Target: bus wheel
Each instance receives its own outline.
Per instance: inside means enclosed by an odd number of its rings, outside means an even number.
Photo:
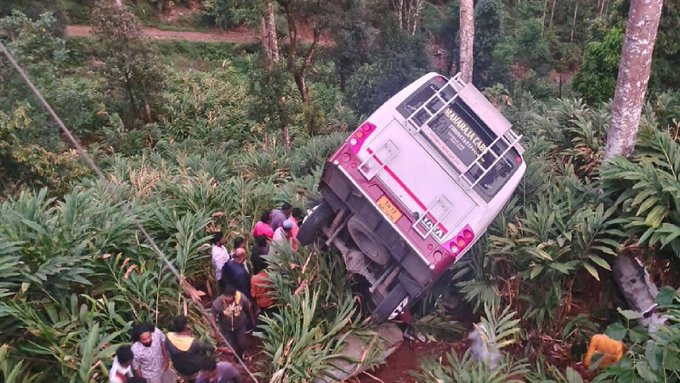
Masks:
[[[388,249],[385,247],[380,239],[371,228],[366,225],[358,216],[353,216],[348,220],[347,228],[352,238],[361,251],[372,261],[382,266],[387,265],[391,258]]]
[[[401,284],[397,284],[384,298],[371,313],[371,321],[376,324],[381,323],[389,319],[395,311],[398,308],[402,309],[408,306],[408,294]]]
[[[313,208],[311,212],[306,216],[298,232],[297,238],[304,247],[311,244],[316,237],[322,227],[328,224],[333,215],[333,211],[326,202],[322,202],[322,203]]]

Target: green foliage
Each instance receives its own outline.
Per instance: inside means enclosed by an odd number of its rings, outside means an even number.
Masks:
[[[101,54],[106,62],[101,71],[104,78],[105,91],[111,103],[109,106],[119,113],[128,129],[135,127],[142,116],[148,123],[152,118],[152,112],[160,102],[159,94],[165,86],[165,74],[153,49],[143,35],[138,22],[134,15],[124,8],[119,7],[113,2],[102,0],[97,2],[92,16],[93,20],[93,32],[100,46]]]
[[[527,365],[521,362],[516,362],[509,359],[503,361],[497,367],[489,368],[485,365],[476,361],[468,350],[460,357],[453,351],[448,353],[445,360],[446,364],[442,364],[429,360],[424,363],[421,368],[422,372],[414,374],[419,382],[440,383],[438,382],[451,383],[457,382],[468,383],[517,383],[522,382],[521,376],[527,373]]]
[[[495,363],[486,363],[476,359],[472,351],[469,349],[460,357],[454,349],[446,355],[446,364],[428,358],[421,367],[421,372],[412,374],[421,382],[463,382],[467,383],[508,382],[522,382],[520,378],[528,372],[527,364],[522,361],[516,361],[508,354],[501,354],[501,358]],[[515,336],[522,330],[518,325],[520,320],[515,318],[516,313],[510,311],[508,306],[502,312],[497,313],[487,306],[480,324],[475,326],[477,330],[481,332],[480,337],[486,347],[494,352],[498,352],[515,341]]]
[[[366,115],[373,111],[390,97],[412,81],[428,71],[430,64],[426,54],[424,42],[418,37],[411,36],[392,24],[388,24],[385,30],[381,32],[377,44],[373,49],[372,62],[361,66],[351,78],[347,86],[347,102],[359,115]]]
[[[285,64],[281,63],[271,63],[267,66],[264,65],[265,59],[261,56],[254,64],[250,80],[249,88],[252,95],[256,101],[248,105],[250,118],[262,124],[265,128],[267,132],[275,132],[280,131],[289,126],[292,118],[296,111],[302,109],[295,94],[296,91],[288,73]]]
[[[615,89],[621,51],[623,44],[623,32],[619,29],[611,29],[606,35],[602,41],[594,41],[589,43],[586,48],[584,54],[583,64],[580,70],[573,79],[573,86],[576,91],[580,92],[585,99],[590,102],[600,102],[609,100],[613,97]]]
[[[634,320],[641,317],[641,313],[619,310],[626,320],[627,326],[616,324],[620,331],[620,338],[625,342],[627,353],[619,363],[607,368],[594,379],[594,383],[635,381],[656,382],[675,381],[680,370],[680,326],[678,325],[680,317],[680,298],[673,288],[665,287],[659,295],[657,310],[665,316],[665,324],[661,325],[660,323],[650,325],[648,329],[643,327],[634,325]]]
[[[54,76],[56,71],[64,62],[67,53],[64,46],[64,40],[54,35],[53,29],[56,19],[51,13],[43,13],[34,21],[24,14],[15,10],[11,15],[0,19],[0,38],[7,41],[7,46],[18,61],[30,71],[41,72],[49,71],[49,73],[42,73],[42,77]],[[3,69],[7,65],[3,59]]]
[[[254,20],[257,20],[258,14],[262,12],[260,4],[256,1],[234,0],[202,0],[202,9],[203,17],[207,19],[210,23],[215,25],[224,30],[228,30],[238,26],[246,22],[250,22],[254,24]]]
[[[272,362],[266,367],[272,382],[303,382],[327,375],[337,360],[345,358],[342,353],[345,339],[359,330],[363,326],[352,295],[348,278],[341,264],[342,260],[333,254],[282,251],[277,256],[268,258],[270,265],[268,276],[274,286],[273,295],[278,303],[280,309],[270,317],[265,317],[261,332],[256,335],[262,339],[263,348]],[[369,359],[361,362],[370,366],[374,362]]]
[[[631,161],[623,158],[615,158],[605,165],[601,171],[603,186],[606,195],[615,200],[615,204],[620,210],[620,221],[631,234],[639,238],[641,244],[667,251],[676,256],[680,256],[680,224],[678,210],[680,179],[678,175],[680,170],[680,146],[668,132],[655,130],[649,127],[640,134],[639,148]]]
[[[164,129],[163,134],[176,140],[194,139],[206,142],[221,142],[232,141],[237,145],[241,145],[251,137],[252,122],[248,120],[244,105],[249,105],[253,102],[248,92],[248,85],[235,73],[235,69],[227,64],[220,69],[205,72],[189,71],[178,72],[174,71],[169,72],[169,85],[163,96],[163,103],[160,107],[158,124]]]
[[[38,2],[31,0],[5,0],[0,5],[0,18],[12,15],[14,13],[20,13],[25,15],[32,20],[37,20],[44,17],[46,13],[56,21],[50,25],[50,32],[59,36],[63,35],[64,29],[67,22],[67,16],[64,10],[64,0],[57,0],[42,2]]]
[[[680,89],[680,82],[673,71],[680,59],[680,41],[678,41],[676,32],[680,26],[680,6],[676,3],[672,2],[664,3],[661,19],[654,50],[654,55],[652,65],[652,72],[650,80],[650,87],[655,90]]]
[[[518,64],[525,67],[533,69],[539,74],[544,75],[550,71],[552,62],[552,58],[548,43],[542,33],[543,27],[538,19],[530,19],[523,23],[521,27],[516,33],[514,40],[516,46],[515,57]]]
[[[331,24],[330,32],[335,43],[332,54],[340,84],[340,88],[344,90],[348,80],[356,70],[370,59],[370,35],[366,19],[366,9],[362,0],[350,0],[338,5],[342,10],[339,19]]]
[[[490,85],[489,80],[489,71],[493,63],[493,53],[496,46],[501,40],[505,33],[503,14],[504,10],[503,3],[499,0],[484,0],[476,2],[474,11],[475,23],[474,50],[474,62],[473,81],[476,86],[483,87]]]

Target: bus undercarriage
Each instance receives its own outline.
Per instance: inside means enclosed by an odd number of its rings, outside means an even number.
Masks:
[[[371,319],[375,322],[384,321],[419,299],[431,286],[435,278],[433,271],[424,264],[417,254],[383,217],[381,213],[371,200],[365,196],[337,166],[329,165],[326,169],[322,178],[320,189],[323,195],[324,202],[313,209],[301,227],[298,238],[303,245],[311,244],[317,236],[323,239],[326,246],[333,246],[341,252],[347,270],[361,281],[360,291],[371,311]]]

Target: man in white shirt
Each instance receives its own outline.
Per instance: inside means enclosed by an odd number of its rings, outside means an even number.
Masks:
[[[215,269],[216,278],[217,282],[221,280],[222,269],[224,265],[232,258],[224,245],[224,237],[222,232],[216,232],[212,240],[212,250],[211,252],[213,265]]]
[[[116,351],[116,356],[114,359],[113,364],[109,372],[109,383],[129,383],[129,379],[133,377],[132,365],[134,357],[130,345],[120,346]]]

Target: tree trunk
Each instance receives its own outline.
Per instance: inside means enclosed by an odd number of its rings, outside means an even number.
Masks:
[[[634,150],[640,117],[651,69],[652,57],[663,5],[663,0],[631,0],[615,93],[612,105],[612,118],[610,126],[607,132],[607,142],[605,148],[605,159],[609,159],[617,155],[629,156]]]
[[[296,15],[293,4],[289,1],[284,2],[280,1],[284,8],[288,25],[289,43],[289,52],[287,60],[287,66],[289,71],[293,76],[302,99],[305,104],[309,101],[308,89],[305,80],[306,72],[310,65],[320,38],[320,27],[315,21],[313,24],[313,40],[305,54],[302,63],[298,64],[298,55],[299,45],[297,30]]]
[[[554,16],[555,14],[556,4],[557,0],[553,0],[551,10],[551,12],[549,26],[551,29],[553,25]]]
[[[279,53],[276,28],[274,5],[273,1],[269,1],[267,4],[267,13],[261,17],[260,26],[260,38],[263,50],[267,59],[271,62],[279,62]]]
[[[473,58],[474,36],[474,0],[460,0],[460,69],[462,80],[468,83],[472,81],[473,69]]]
[[[414,36],[417,31],[417,29],[418,21],[420,17],[420,13],[422,12],[423,4],[423,0],[415,0],[415,4],[413,7],[412,12],[412,16],[411,35],[413,35]]]
[[[579,0],[576,0],[575,4],[575,8],[573,17],[571,29],[570,42],[573,42],[574,36],[575,26],[577,18],[578,9],[579,5]]]
[[[269,49],[271,53],[271,57],[274,62],[279,62],[279,52],[277,36],[275,14],[273,1],[269,1],[267,6],[268,28],[268,37]]]
[[[265,16],[262,16],[260,23],[260,39],[263,51],[267,59],[271,61],[271,54],[269,44],[268,27],[267,22]]]
[[[545,28],[546,17],[547,13],[547,8],[548,0],[544,0],[543,10],[542,17],[542,27]]]

